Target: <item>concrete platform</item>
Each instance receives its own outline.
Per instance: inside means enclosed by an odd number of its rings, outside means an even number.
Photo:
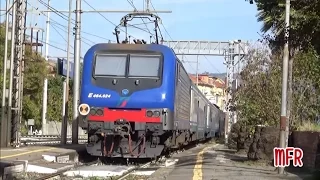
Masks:
[[[47,169],[46,172],[54,172],[61,167],[51,168],[52,164],[61,164],[60,166],[67,167],[75,163],[80,161],[90,155],[86,154],[86,149],[84,144],[74,145],[69,144],[63,146],[59,145],[53,146],[55,145],[49,146],[33,146],[17,148],[4,148],[0,149],[0,176],[6,175],[19,172],[35,172],[43,167],[44,168],[49,168],[50,170]]]
[[[148,179],[151,180],[221,180],[227,180],[231,179],[236,180],[269,180],[273,180],[288,179],[297,180],[305,178],[309,176],[307,175],[288,173],[285,175],[278,175],[274,167],[262,163],[252,162],[247,161],[246,155],[239,155],[225,148],[224,145],[212,144],[208,146],[203,145],[173,156],[179,160],[175,165],[168,167],[162,168],[153,173]]]
[[[29,163],[26,169],[26,172],[31,172],[35,173],[48,174],[57,173],[55,172],[66,170],[74,167],[76,165],[73,163],[63,163],[65,164],[57,163],[47,163],[41,162],[43,163]]]
[[[69,177],[72,176],[91,177],[106,177],[119,176],[131,170],[135,166],[118,166],[104,165],[100,166],[99,165],[95,166],[90,166],[82,167],[78,169],[65,172],[64,175],[69,176]]]

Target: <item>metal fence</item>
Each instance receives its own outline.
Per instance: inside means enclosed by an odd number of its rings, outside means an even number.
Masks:
[[[61,134],[61,122],[51,121],[50,121],[46,124],[45,129],[45,131],[40,133],[38,133],[34,132],[39,130],[33,130],[33,132],[32,134],[29,130],[29,135],[33,134],[46,135],[55,135],[60,136]],[[72,125],[70,122],[67,127],[67,135],[70,135],[71,137],[72,131]],[[86,135],[84,129],[83,131],[81,127],[80,126],[78,132],[80,137]]]

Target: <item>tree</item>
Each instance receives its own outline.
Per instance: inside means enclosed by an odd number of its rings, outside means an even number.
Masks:
[[[48,73],[45,60],[38,54],[32,51],[31,47],[26,46],[25,63],[24,81],[23,94],[24,92],[23,101],[23,119],[35,119],[36,127],[40,127],[41,123],[41,116],[42,112],[41,110],[42,104],[42,100],[43,82]]]
[[[64,79],[65,78],[57,76],[59,77],[52,77],[47,81],[49,82],[48,87],[48,104],[51,106],[48,106],[47,119],[50,121],[61,121],[62,119],[63,91],[63,83]],[[71,80],[69,82],[69,89],[70,87],[69,94],[68,115],[70,122],[72,119],[72,88],[73,84]]]
[[[246,126],[254,126],[258,124],[276,126],[278,125],[280,113],[281,93],[282,57],[281,59],[281,54],[271,53],[267,46],[263,48],[251,48],[247,57],[248,61],[241,73],[241,77],[243,81],[243,85],[236,91],[235,98],[236,108],[239,112],[238,117]],[[314,121],[320,113],[320,60],[315,50],[311,48],[308,50],[298,52],[295,58],[295,65],[293,68],[293,92],[291,126],[292,129],[296,129],[308,122],[314,122]]]
[[[264,125],[276,125],[278,121],[278,117],[280,112],[279,106],[281,101],[280,94],[280,76],[281,72],[280,63],[280,57],[275,55],[271,55],[267,46],[262,48],[251,48],[247,57],[248,61],[240,75],[243,82],[243,84],[237,91],[235,95],[236,108],[239,114],[238,116],[247,126]]]
[[[302,83],[297,81],[298,77],[293,77],[300,74],[294,74],[294,64],[293,59],[296,57],[302,57],[301,52],[305,52],[310,55],[310,49],[317,51],[312,53],[320,52],[319,40],[320,30],[319,26],[315,26],[315,24],[319,24],[320,20],[320,14],[318,10],[320,6],[320,2],[315,0],[308,0],[306,1],[291,1],[290,24],[289,33],[290,31],[290,49],[288,87],[288,103],[287,105],[288,109],[287,114],[290,121],[296,119],[296,117],[291,117],[291,112],[294,112],[294,103],[292,98],[297,98],[297,90],[293,88],[299,85],[295,83]],[[258,21],[263,22],[263,26],[260,30],[264,33],[270,32],[271,34],[265,36],[274,53],[281,53],[284,42],[284,34],[285,30],[284,26],[285,14],[285,0],[255,0],[259,12],[257,16],[258,17]],[[300,56],[295,56],[296,54],[300,54]]]
[[[320,2],[316,0],[307,0],[305,1],[291,1],[290,22],[290,47],[306,50],[311,46],[315,47],[316,50],[319,54],[320,48],[319,43],[320,27],[314,24],[320,24],[320,13],[318,10],[320,7]],[[271,32],[271,35],[267,37],[270,39],[271,44],[275,50],[279,50],[279,46],[281,48],[284,42],[285,12],[285,0],[255,0],[257,6],[258,12],[257,19],[259,22],[263,22],[263,26],[260,30],[264,33]]]
[[[41,127],[42,107],[43,82],[45,77],[49,78],[48,79],[48,106],[46,118],[50,121],[62,121],[62,112],[63,84],[64,78],[59,76],[55,76],[49,75],[47,63],[43,57],[38,53],[34,52],[30,46],[26,46],[25,53],[24,85],[23,90],[23,96],[22,125],[28,119],[34,119],[36,126],[35,128],[39,129]],[[69,94],[69,108],[68,110],[69,120],[72,121],[72,106],[73,94],[72,96],[73,88],[73,82],[71,79],[69,82],[70,93]],[[5,23],[0,24],[0,42],[5,42]],[[0,65],[1,70],[3,69],[4,47],[4,43],[0,43]],[[0,79],[0,94],[2,98],[2,87],[3,77],[1,74]],[[10,49],[11,42],[8,42],[8,58],[10,55]],[[9,87],[9,70],[7,76],[7,87]],[[26,129],[22,126],[22,131]],[[81,68],[82,70],[82,63]]]

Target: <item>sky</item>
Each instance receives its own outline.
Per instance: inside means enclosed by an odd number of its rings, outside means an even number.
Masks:
[[[167,13],[157,14],[162,18],[161,31],[165,40],[186,40],[227,41],[240,39],[243,41],[255,42],[260,36],[259,34],[262,24],[257,22],[256,14],[257,14],[256,6],[244,0],[151,0],[153,7],[157,10],[163,10],[172,11],[172,13]],[[81,50],[81,56],[83,57],[88,49],[93,45],[97,43],[103,43],[109,40],[115,41],[116,39],[113,33],[115,26],[119,24],[121,19],[126,13],[103,13],[102,15],[98,13],[87,13],[82,13],[81,34],[82,39]],[[49,32],[49,56],[53,58],[58,57],[66,57],[68,14],[64,13],[58,15],[54,13],[50,13],[51,20]],[[92,7],[98,10],[124,10],[133,11],[134,9],[129,2],[133,1],[133,5],[139,10],[143,9],[143,0],[86,0],[82,0],[82,10],[94,10],[85,3],[89,2]],[[28,0],[28,10],[34,10],[28,14],[27,21],[27,26],[31,26],[44,29],[39,34],[40,40],[44,42],[46,35],[46,13],[41,13],[40,10],[47,10],[43,3],[47,4],[49,0]],[[209,56],[199,56],[199,73],[206,71],[213,73],[222,73],[226,72],[226,68],[223,57]],[[196,73],[196,56],[188,56],[183,59],[187,61],[184,65],[186,69],[189,73]],[[68,0],[50,0],[51,7],[57,10],[68,10]],[[128,28],[128,33],[134,37],[149,40],[149,34],[138,29]],[[136,19],[130,24],[137,24],[142,23],[141,19]],[[71,37],[71,50],[73,58],[73,34]],[[5,9],[5,0],[1,0],[1,9]],[[73,0],[72,10],[75,10],[75,0]],[[44,55],[45,50],[45,45],[41,50]],[[140,28],[146,28],[145,25],[139,25]],[[72,20],[76,16],[72,13]],[[152,26],[147,27],[152,31]],[[2,22],[5,16],[1,16]],[[121,31],[120,35],[125,34]],[[30,34],[31,30],[26,33]]]

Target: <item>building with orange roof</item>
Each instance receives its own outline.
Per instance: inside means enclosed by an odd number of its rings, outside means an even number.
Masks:
[[[210,76],[207,74],[199,74],[198,77],[198,87],[200,91],[204,94],[211,103],[215,104],[220,107],[220,109],[224,110],[225,108],[225,87],[226,87],[225,83],[222,79],[215,77]],[[189,74],[190,77],[194,84],[195,83],[196,85],[197,81],[196,75],[193,75]]]

